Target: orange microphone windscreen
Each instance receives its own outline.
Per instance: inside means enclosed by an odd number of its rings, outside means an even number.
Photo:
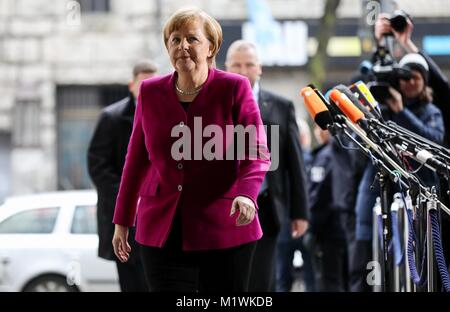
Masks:
[[[331,91],[330,96],[332,100],[338,107],[353,123],[357,123],[362,119],[364,118],[364,114],[350,101],[346,95],[335,89]]]
[[[311,116],[316,123],[324,130],[326,130],[328,126],[333,123],[331,116],[325,104],[322,100],[317,94],[311,87],[306,87],[301,90],[301,94],[304,99],[305,104],[308,111]]]

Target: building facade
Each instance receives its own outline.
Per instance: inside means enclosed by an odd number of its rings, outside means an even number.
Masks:
[[[171,70],[162,40],[161,29],[168,16],[181,6],[192,5],[202,8],[218,19],[224,27],[224,46],[219,57],[218,67],[222,66],[225,50],[232,41],[242,35],[242,26],[249,16],[246,0],[183,1],[177,0],[0,0],[0,201],[5,195],[37,192],[60,189],[82,189],[91,187],[86,168],[86,149],[101,108],[126,95],[128,82],[134,62],[143,58],[150,58],[158,64],[163,75]],[[324,8],[324,0],[267,0],[275,19],[288,23],[303,21],[308,29],[304,48],[310,57],[314,52],[314,35]],[[300,115],[304,115],[299,92],[300,88],[309,83],[305,64],[290,66],[266,66],[262,83],[267,89],[275,91],[293,100]],[[330,55],[337,53],[331,60],[329,74],[330,82],[346,82],[355,71],[365,46],[357,43],[353,49],[330,49]],[[370,1],[342,0],[338,13],[340,23],[336,30],[351,42],[348,46],[353,46],[358,35],[358,25]],[[426,21],[432,19],[446,23],[450,15],[450,9],[443,0],[413,1],[402,0],[397,3],[409,13]],[[295,33],[286,41],[288,45],[296,40]]]

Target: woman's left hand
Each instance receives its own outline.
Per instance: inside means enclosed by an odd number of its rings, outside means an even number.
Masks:
[[[230,215],[230,216],[234,215],[237,209],[238,211],[239,209],[239,215],[237,219],[236,220],[236,224],[237,226],[241,226],[246,225],[252,222],[254,218],[256,213],[256,209],[254,204],[252,200],[244,196],[238,196],[233,200]]]

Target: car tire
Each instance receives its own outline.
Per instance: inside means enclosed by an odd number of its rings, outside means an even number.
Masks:
[[[47,275],[45,276],[41,276],[33,280],[27,284],[24,288],[23,292],[77,292],[78,290],[76,286],[72,286],[68,284],[66,280],[63,276],[53,275]]]

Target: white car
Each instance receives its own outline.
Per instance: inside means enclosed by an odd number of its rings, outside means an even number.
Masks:
[[[115,262],[102,259],[97,256],[98,241],[96,215],[96,208],[97,196],[95,191],[65,191],[58,192],[8,198],[0,208],[0,291],[119,291],[117,271]]]

